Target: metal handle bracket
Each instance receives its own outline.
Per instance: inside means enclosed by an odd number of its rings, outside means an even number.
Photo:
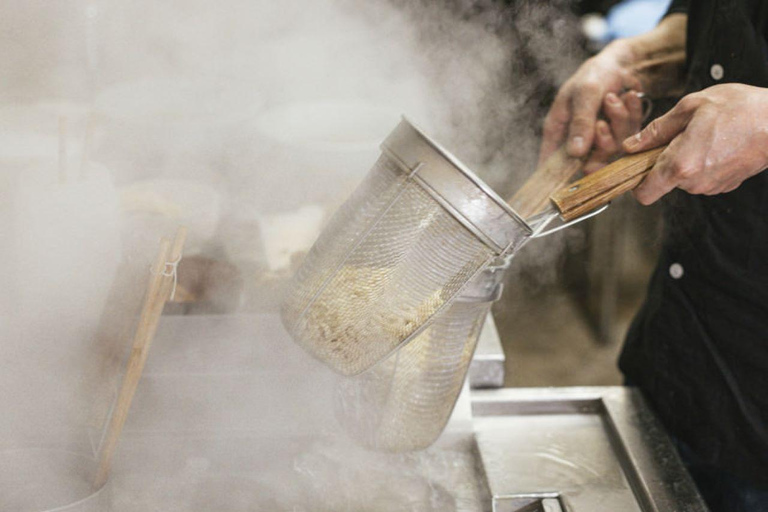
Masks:
[[[560,220],[560,224],[550,229],[543,229],[549,226],[554,217],[541,223],[541,225],[537,225],[537,221],[543,220],[542,218],[552,214],[548,212],[538,215],[528,220],[529,225],[536,226],[532,235],[531,238],[537,238],[544,237],[584,221],[601,213],[611,205],[608,203],[594,210],[568,222],[563,222],[560,216],[555,217]]]

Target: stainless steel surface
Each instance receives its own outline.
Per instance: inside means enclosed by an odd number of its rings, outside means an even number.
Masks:
[[[531,230],[507,205],[453,158],[404,120],[382,146],[384,152],[357,190],[335,215],[313,247],[296,276],[282,311],[286,327],[299,344],[339,373],[352,376],[361,373],[419,335],[440,312],[447,308],[469,282],[498,257],[516,250],[531,236]]]
[[[476,435],[490,491],[495,501],[495,511],[530,510],[526,508],[510,508],[515,500],[531,497],[540,499],[531,510],[545,510],[545,499],[557,498],[564,510],[576,512],[623,511],[649,511],[706,512],[706,508],[665,433],[649,410],[637,390],[623,387],[587,388],[505,389],[473,392],[473,410]]]
[[[333,412],[333,393],[338,377],[294,345],[275,313],[246,316],[168,317],[162,319],[115,463],[109,493],[99,512],[145,512],[149,510],[200,511],[292,510],[306,512],[351,510],[399,511],[403,510],[489,512],[494,497],[495,512],[706,511],[662,431],[636,391],[623,388],[509,389],[472,391],[473,422],[461,399],[445,433],[428,450],[406,454],[375,453],[355,446],[339,427]]]
[[[471,426],[469,397],[463,393],[445,433],[431,448],[417,453],[401,454],[377,453],[356,446],[336,421],[333,408],[334,387],[339,377],[298,348],[283,329],[276,313],[247,316],[163,317],[120,447],[111,480],[113,504],[102,512],[146,512],[150,510],[197,512],[221,511],[232,512],[261,510],[308,512],[371,511],[478,512],[490,509],[482,505],[486,490],[478,469],[479,462]]]
[[[360,375],[340,380],[337,396],[337,409],[340,420],[353,437],[366,447],[393,452],[420,450],[432,444],[440,435],[449,419],[464,382],[482,329],[493,303],[500,295],[503,269],[486,269],[470,284],[445,312],[440,314],[422,333],[387,359]]]
[[[125,441],[126,455],[116,469],[112,481],[112,505],[98,512],[212,512],[292,511],[301,512],[486,512],[491,509],[477,468],[478,460],[476,448],[471,439],[445,441],[424,451],[404,456],[365,451],[331,438],[321,440],[222,436],[205,438],[157,436],[128,437]]]
[[[469,382],[472,389],[491,388],[501,388],[504,384],[506,359],[492,314],[488,313],[478,341],[476,350],[469,369]]]

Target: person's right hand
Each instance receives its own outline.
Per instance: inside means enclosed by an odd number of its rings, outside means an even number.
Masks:
[[[540,164],[565,142],[568,154],[574,157],[583,157],[588,153],[594,143],[598,115],[609,93],[618,96],[624,90],[642,91],[641,82],[633,75],[629,64],[634,60],[631,48],[622,41],[617,41],[607,46],[602,52],[586,61],[568,81],[561,87],[551,108],[544,121],[543,138],[539,160]],[[619,135],[616,140],[623,140]]]

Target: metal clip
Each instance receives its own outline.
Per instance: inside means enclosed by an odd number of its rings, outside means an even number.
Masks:
[[[608,203],[599,208],[570,221],[561,224],[553,228],[542,230],[547,227],[554,218],[550,212],[545,212],[534,217],[528,221],[528,224],[536,227],[531,238],[537,238],[544,237],[579,223],[585,220],[595,216],[603,212],[609,207],[610,203]],[[540,221],[543,220],[542,225],[536,226],[537,221]],[[549,216],[549,220],[545,218]],[[558,220],[561,217],[557,216]]]

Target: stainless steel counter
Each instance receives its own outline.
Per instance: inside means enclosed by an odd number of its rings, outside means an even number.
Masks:
[[[636,390],[623,387],[591,387],[585,388],[505,389],[473,393],[473,419],[476,437],[495,512],[532,511],[558,512],[562,511],[585,512],[615,511],[704,512],[706,508],[665,433]]]
[[[362,511],[567,512],[702,512],[706,510],[660,427],[636,392],[625,388],[573,388],[464,390],[444,435],[424,452],[398,454],[370,452],[354,445],[335,419],[334,391],[336,376],[299,349],[282,329],[276,314],[247,316],[164,317],[122,439],[109,488],[112,512],[241,510],[358,512]]]
[[[346,512],[374,511],[379,512],[484,512],[485,481],[480,476],[472,428],[469,390],[466,386],[443,437],[426,451],[400,454],[371,452],[355,445],[335,418],[335,388],[338,377],[299,348],[284,331],[276,313],[244,316],[169,316],[162,319],[118,452],[110,484],[111,512],[144,512],[158,510],[180,512],[237,511]]]

